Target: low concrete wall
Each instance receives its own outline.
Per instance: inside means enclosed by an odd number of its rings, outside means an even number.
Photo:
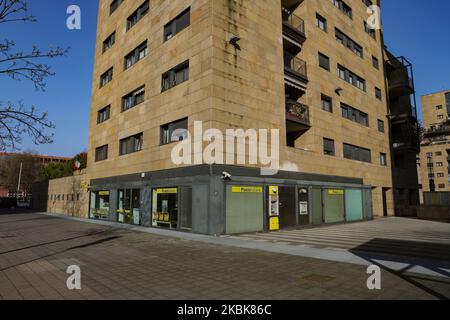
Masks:
[[[417,217],[420,219],[432,220],[441,221],[450,221],[450,207],[442,206],[419,206],[421,207],[417,207]]]
[[[89,194],[87,189],[83,188],[83,184],[87,182],[85,172],[81,172],[69,177],[42,182],[34,184],[32,192],[33,196],[31,203],[32,209],[52,213],[87,218],[88,216],[88,208]]]

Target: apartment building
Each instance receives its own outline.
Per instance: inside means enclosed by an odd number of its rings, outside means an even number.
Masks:
[[[423,125],[423,138],[421,143],[420,166],[420,176],[422,183],[422,192],[446,192],[450,191],[450,99],[450,90],[444,91],[423,96],[422,97]]]
[[[370,29],[367,23],[369,0],[263,0],[206,0],[152,1],[100,0],[94,74],[89,141],[88,175],[90,182],[89,217],[152,227],[177,229],[215,235],[277,230],[300,226],[361,220],[394,214],[393,149],[388,104],[392,87],[387,82],[386,60],[393,60],[385,54],[382,31]],[[193,157],[199,156],[208,144],[203,137],[194,134],[200,121],[204,130],[211,129],[221,132],[231,129],[281,130],[279,139],[268,140],[269,147],[279,144],[281,170],[272,175],[261,175],[261,161],[232,164],[219,160],[213,163],[174,164],[172,152],[179,142],[192,140],[200,143],[192,148]],[[252,146],[249,139],[239,141],[247,150]],[[235,148],[228,153],[229,159],[237,159]]]

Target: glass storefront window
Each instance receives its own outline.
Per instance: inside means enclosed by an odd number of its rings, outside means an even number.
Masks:
[[[117,222],[136,225],[140,225],[140,189],[119,189],[118,192],[117,218]]]
[[[108,219],[109,217],[110,203],[110,191],[93,191],[95,192],[91,192],[90,205],[90,218],[97,219]]]
[[[153,190],[152,221],[152,227],[158,227],[174,229],[178,228],[178,188],[159,188]]]

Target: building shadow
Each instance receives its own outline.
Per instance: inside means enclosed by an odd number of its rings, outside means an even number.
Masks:
[[[350,252],[374,265],[378,266],[383,270],[396,276],[436,298],[442,300],[448,300],[450,297],[438,291],[436,287],[443,287],[447,289],[450,287],[450,265],[450,244],[436,243],[375,238],[350,250]],[[425,269],[433,272],[436,275],[422,276],[415,272],[416,268]]]

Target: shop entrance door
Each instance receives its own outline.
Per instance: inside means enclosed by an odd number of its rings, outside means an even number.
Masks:
[[[297,225],[296,214],[296,187],[279,187],[279,207],[280,229],[284,229],[294,227]]]
[[[309,200],[309,193],[307,188],[300,187],[298,190],[299,192],[298,196],[299,206],[299,223],[301,226],[305,226],[310,224]]]

